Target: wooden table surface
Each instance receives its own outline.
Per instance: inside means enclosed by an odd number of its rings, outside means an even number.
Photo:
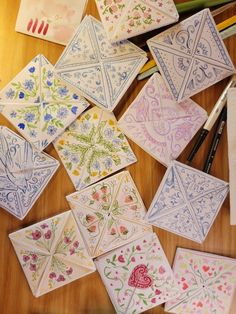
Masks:
[[[8,234],[69,209],[65,196],[74,192],[74,188],[62,164],[59,169],[25,219],[20,221],[0,208],[0,292],[0,312],[6,314],[50,314],[99,313],[103,314],[115,312],[104,286],[97,272],[83,278],[38,298],[33,297],[24,274],[18,261],[12,246],[8,238]],[[33,57],[40,53],[44,54],[54,65],[65,47],[59,45],[14,32],[15,24],[20,0],[0,0],[0,88],[4,87]],[[206,239],[202,245],[193,242],[160,229],[153,228],[158,235],[170,263],[172,263],[177,247],[189,248],[218,254],[230,257],[236,258],[236,227],[230,226],[229,221],[229,199],[227,198]],[[160,183],[165,172],[165,167],[158,162],[131,141],[129,141],[138,159],[138,163],[128,167],[146,206],[148,208]],[[228,180],[227,138],[225,129],[212,169],[211,174],[223,180]],[[227,83],[226,79],[192,98],[210,113],[213,106]],[[136,79],[114,112],[118,119],[136,96],[146,81],[138,82]],[[193,163],[194,168],[202,169],[207,151],[212,137],[211,133],[202,147]],[[234,62],[236,65],[236,35],[224,41]],[[87,13],[98,16],[94,0],[88,0]],[[184,162],[193,145],[194,139],[184,151],[178,160]],[[236,14],[236,7],[232,10],[217,18],[217,22]],[[59,159],[52,145],[45,150],[51,155]],[[159,306],[146,313],[164,313],[163,307]],[[15,129],[1,115],[0,124]],[[231,312],[236,314],[236,301]]]

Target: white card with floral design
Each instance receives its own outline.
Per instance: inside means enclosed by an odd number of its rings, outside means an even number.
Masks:
[[[33,206],[53,176],[59,166],[59,162],[50,156],[35,149],[30,143],[6,127],[0,125],[0,207],[6,210],[17,218],[22,220]]]
[[[108,37],[111,42],[122,40],[165,26],[177,22],[179,17],[176,7],[173,0],[102,0],[95,0],[97,5],[98,11]]]
[[[16,31],[29,35],[64,45],[68,43],[79,24],[86,6],[87,0],[39,0],[21,0],[16,25]]]
[[[98,106],[108,111],[113,111],[119,102],[136,77],[140,70],[147,60],[146,53],[138,47],[129,41],[125,41],[118,43],[111,44],[107,36],[104,28],[100,21],[91,16],[86,16],[81,23],[72,39],[62,54],[55,66],[56,73],[63,79],[77,88],[80,93],[86,98]]]
[[[89,256],[82,238],[79,232],[78,227],[71,211],[68,211],[10,234],[9,236],[33,294],[34,296],[38,297],[53,290],[91,273],[95,271],[95,267],[93,261]]]
[[[145,232],[151,231],[151,227],[145,223],[143,219],[146,213],[146,210],[138,191],[132,178],[128,171],[124,171],[99,182],[83,190],[67,196],[67,199],[73,212],[88,249],[89,254],[93,257],[98,256],[115,248],[121,246],[138,238],[143,236]]]
[[[205,9],[194,15],[193,15],[154,37],[148,40],[148,46],[169,89],[175,100],[179,102],[192,96],[213,85],[227,77],[235,73],[235,69],[224,43],[218,31],[214,20],[209,9]]]
[[[155,233],[149,233],[141,238],[133,242],[95,259],[95,264],[109,295],[117,313],[133,313],[137,314],[145,311],[174,298],[179,295],[179,289],[170,266],[159,241]]]
[[[38,55],[6,86],[0,92],[0,106],[2,106],[2,113],[27,140],[40,150],[44,150],[56,137],[64,131],[66,127],[72,123],[78,116],[82,112],[89,106],[88,102],[82,97],[78,93],[70,84],[63,82],[60,78],[56,77],[51,63],[42,55]]]
[[[229,185],[228,183],[208,174],[198,170],[176,161],[172,161],[165,174],[147,213],[146,220],[151,224],[197,242],[202,243],[206,238],[223,203],[229,192]]]
[[[178,103],[174,100],[161,76],[156,73],[150,78],[131,105],[119,120],[118,124],[122,131],[138,145],[144,149],[148,153],[160,162],[166,166],[173,160],[177,158],[194,136],[206,120],[208,114],[199,105],[190,99]]]
[[[113,113],[106,112],[96,107],[94,107],[84,113],[60,136],[53,143],[77,191],[80,190],[91,184],[96,182],[117,171],[127,166],[136,162],[136,158],[127,140],[122,132],[118,128],[116,119]]]
[[[185,313],[192,314],[229,314],[231,304],[233,300],[236,283],[236,260],[231,258],[202,252],[179,248],[177,250],[173,267],[173,271],[181,292],[179,297],[167,302],[165,306],[165,310],[171,313],[181,314]]]

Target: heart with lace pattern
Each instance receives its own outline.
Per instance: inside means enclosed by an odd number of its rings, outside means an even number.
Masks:
[[[146,265],[142,264],[138,265],[134,268],[128,281],[128,285],[132,287],[143,289],[150,288],[153,282],[152,278],[148,275],[148,270]]]

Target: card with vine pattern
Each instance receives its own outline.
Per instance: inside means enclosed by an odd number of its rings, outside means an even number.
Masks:
[[[151,224],[196,242],[201,243],[205,240],[224,201],[227,196],[229,189],[229,184],[215,177],[198,170],[176,161],[172,161],[165,174],[147,213],[146,220]]]
[[[28,282],[34,296],[38,297],[55,289],[65,285],[75,280],[91,273],[95,271],[95,267],[93,261],[89,256],[75,220],[71,211],[68,211],[10,234],[9,236]]]
[[[111,44],[109,41],[104,28],[100,21],[91,16],[86,16],[81,23],[76,32],[59,59],[55,66],[56,73],[63,79],[77,88],[82,95],[96,105],[108,111],[113,111],[119,102],[136,77],[140,70],[147,60],[146,53],[131,42],[127,41]]]
[[[172,313],[180,314],[184,313],[195,314],[228,314],[230,310],[230,306],[233,300],[236,284],[236,260],[231,258],[187,249],[178,248],[177,250],[173,267],[174,276],[179,286],[181,292],[180,296],[167,302],[165,306],[165,310]]]
[[[106,31],[108,37],[111,42],[122,40],[148,32],[176,22],[178,20],[179,16],[173,0],[132,0],[128,1],[124,0],[95,0],[100,17]]]
[[[53,143],[77,191],[80,190],[91,184],[96,182],[117,171],[127,166],[136,162],[136,158],[127,140],[124,135],[117,126],[117,122],[114,114],[103,111],[96,107],[94,107],[84,113],[60,136]]]
[[[131,105],[119,120],[118,124],[121,129],[127,136],[148,153],[160,162],[166,166],[174,159],[178,157],[205,121],[207,117],[206,111],[189,98],[179,104],[174,100],[161,76],[156,73],[150,78]]]
[[[50,0],[52,1],[44,0],[21,0],[16,25],[16,31],[39,38],[50,41],[55,42],[59,44],[66,45],[72,37],[82,18],[83,13],[87,3],[87,0]]]
[[[235,69],[224,43],[217,29],[216,25],[209,9],[205,9],[163,32],[154,37],[147,42],[150,50],[171,93],[175,100],[179,102],[192,96],[211,86],[225,78],[235,73]]]
[[[88,249],[89,254],[93,257],[98,256],[115,248],[121,246],[138,238],[143,236],[144,232],[151,232],[151,227],[144,222],[144,218],[146,210],[141,198],[129,172],[124,171],[99,182],[83,190],[67,196],[67,199],[73,212]]]
[[[37,200],[53,176],[59,166],[59,162],[50,156],[35,149],[30,143],[6,127],[0,125],[0,207],[4,209],[19,219],[24,219],[24,218]]]
[[[156,234],[154,233],[148,233],[141,238],[131,243],[95,259],[95,264],[109,295],[117,313],[131,313],[135,314],[143,312],[167,301],[177,297],[179,294],[179,289],[170,266]]]
[[[0,106],[2,106],[2,113],[24,137],[38,149],[43,150],[77,118],[89,105],[87,101],[77,93],[77,91],[69,84],[64,82],[55,75],[52,64],[42,55],[38,55],[5,87],[0,92]]]

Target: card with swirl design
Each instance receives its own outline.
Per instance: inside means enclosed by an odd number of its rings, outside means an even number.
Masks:
[[[235,69],[224,43],[216,27],[216,25],[209,9],[205,9],[163,32],[154,37],[147,42],[151,52],[169,89],[175,100],[179,102],[192,96],[213,85],[223,79],[235,73]]]
[[[150,78],[141,91],[118,122],[119,127],[126,135],[149,154],[166,166],[174,159],[178,157],[205,121],[207,117],[206,111],[199,106],[192,100],[188,99],[178,104],[173,98],[168,89],[164,81],[160,75],[156,73]]]
[[[203,172],[176,161],[172,161],[167,170],[158,189],[146,216],[146,220],[151,224],[196,242],[201,243],[204,241],[229,191],[229,185],[228,183]]]
[[[83,236],[89,252],[92,257],[98,256],[113,249],[123,245],[143,236],[144,233],[152,231],[151,227],[145,223],[144,218],[146,210],[141,198],[131,176],[128,171],[124,171],[99,182],[83,190],[67,196],[67,199],[76,219],[81,232]]]
[[[206,314],[210,313],[219,314],[228,314],[230,310],[230,306],[232,302],[236,285],[236,260],[231,258],[187,249],[178,248],[176,254],[173,269],[175,278],[178,283],[181,293],[179,297],[169,301],[165,304],[165,309],[167,312],[179,314],[185,313],[194,314]]]
[[[118,43],[110,44],[105,31],[100,21],[91,16],[86,16],[78,28],[74,36],[62,54],[55,66],[56,73],[63,79],[77,88],[82,95],[96,105],[108,111],[113,111],[147,60],[145,52],[135,45],[128,41],[123,41]]]
[[[0,125],[0,207],[6,210],[17,218],[22,220],[33,206],[49,182],[59,166],[59,162],[55,159],[48,155],[39,151],[21,137],[6,127]]]
[[[141,238],[131,243],[95,259],[95,264],[109,295],[117,313],[133,313],[137,314],[145,311],[174,298],[179,295],[179,288],[174,278],[173,273],[160,243],[155,233],[148,233]]]
[[[80,190],[88,186],[127,166],[136,162],[136,158],[126,138],[117,125],[117,121],[113,113],[109,113],[96,107],[93,108],[85,112],[60,136],[53,142],[54,146],[58,153],[77,191]]]
[[[129,0],[131,1],[123,0],[109,0],[111,1],[103,0],[96,0],[97,8],[108,37],[111,42],[122,40],[145,33],[152,30],[174,23],[178,20],[179,16],[173,0]]]
[[[10,234],[9,236],[27,280],[34,296],[38,297],[55,289],[65,285],[75,280],[91,273],[95,271],[95,267],[92,260],[89,256],[75,220],[71,211],[68,211],[30,226]]]
[[[44,0],[21,0],[15,30],[19,32],[35,37],[65,45],[69,42],[80,22],[88,0],[50,0],[52,1]]]
[[[2,106],[2,113],[27,140],[40,150],[44,150],[56,137],[64,131],[66,127],[74,121],[90,104],[82,97],[78,93],[70,84],[63,82],[60,78],[56,77],[51,63],[42,55],[38,55],[8,84],[0,92],[0,107]]]

